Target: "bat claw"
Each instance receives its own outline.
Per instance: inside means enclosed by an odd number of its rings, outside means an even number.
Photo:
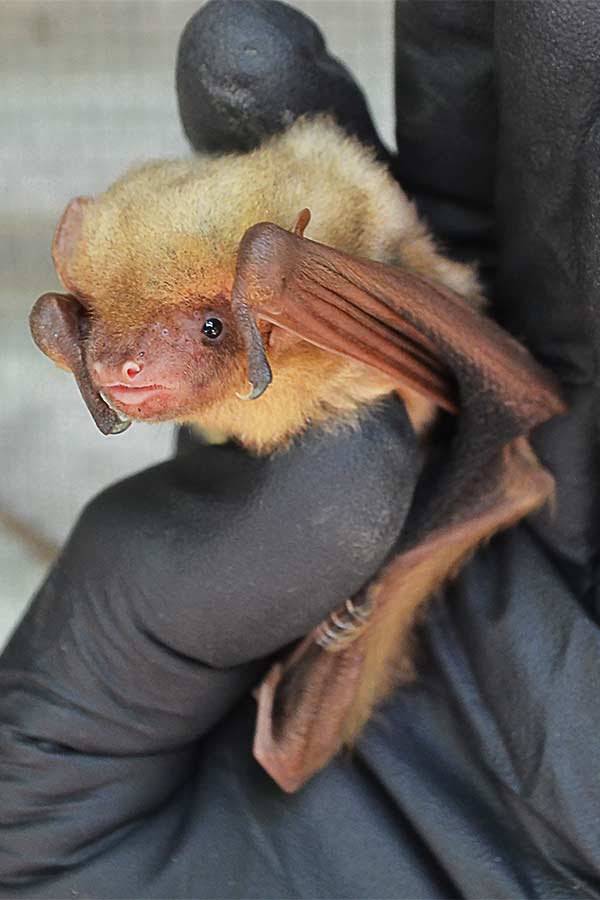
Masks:
[[[109,435],[116,435],[122,433],[128,429],[133,422],[129,419],[125,418],[117,419],[111,428]]]
[[[102,392],[99,392],[99,398],[106,406],[110,412],[110,417],[103,417],[103,421],[99,422],[96,416],[92,413],[97,425],[104,435],[116,435],[122,433],[130,427],[133,421],[118,410],[114,409],[109,400]]]
[[[236,392],[235,394],[237,398],[244,401],[257,399],[263,394],[266,389],[267,385],[254,385],[252,381],[248,381],[250,388],[249,392],[247,394],[243,394]]]

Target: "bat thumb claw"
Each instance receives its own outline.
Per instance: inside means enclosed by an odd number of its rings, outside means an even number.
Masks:
[[[116,435],[124,432],[130,427],[132,423],[130,419],[122,418],[124,419],[118,419],[113,425],[109,433],[111,435]]]
[[[261,384],[255,385],[250,380],[248,383],[250,387],[249,393],[243,394],[236,392],[235,394],[237,398],[244,401],[258,399],[265,391],[268,384]]]
[[[296,236],[303,237],[306,228],[310,222],[311,218],[311,212],[308,208],[304,208],[298,215],[292,231]]]

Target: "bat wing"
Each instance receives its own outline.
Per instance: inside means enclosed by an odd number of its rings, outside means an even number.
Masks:
[[[516,341],[492,321],[451,290],[408,271],[350,255],[289,232],[271,223],[261,223],[247,230],[240,245],[232,302],[320,347],[370,365],[429,398],[451,412],[463,411],[473,403],[494,414],[499,430],[505,430],[508,438],[525,432],[564,409],[555,379]]]
[[[259,707],[254,753],[283,789],[293,791],[327,763],[344,742],[355,735],[389,681],[389,668],[403,653],[410,628],[421,605],[480,542],[543,503],[552,493],[553,481],[532,453],[525,436],[536,426],[565,410],[556,381],[527,351],[498,326],[449,289],[406,271],[346,254],[264,222],[249,229],[241,242],[232,303],[244,318],[251,312],[323,348],[376,368],[457,416],[444,456],[434,458],[421,479],[411,513],[399,542],[397,556],[354,601],[345,603],[303,641],[286,662],[275,665],[258,691]]]

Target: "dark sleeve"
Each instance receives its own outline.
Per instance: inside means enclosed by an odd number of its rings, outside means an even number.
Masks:
[[[379,721],[374,721],[360,748],[359,761],[382,788],[381,803],[390,805],[407,827],[397,826],[394,835],[407,837],[395,869],[393,896],[512,897],[598,897],[600,889],[600,836],[595,824],[600,800],[600,710],[595,674],[600,666],[600,633],[598,629],[598,365],[600,314],[598,303],[600,226],[598,97],[600,93],[600,10],[597,4],[548,0],[524,3],[397,4],[399,76],[410,79],[407,90],[422,98],[422,108],[434,110],[415,140],[437,164],[421,172],[418,188],[427,198],[433,222],[448,209],[438,173],[476,164],[482,151],[480,134],[470,144],[471,115],[465,115],[460,151],[439,124],[435,110],[447,103],[446,116],[461,115],[454,88],[470,81],[458,71],[474,55],[491,76],[488,103],[494,103],[499,142],[488,145],[489,161],[480,171],[496,170],[488,188],[496,206],[497,273],[493,313],[561,377],[570,408],[568,414],[536,430],[534,448],[556,477],[556,502],[527,522],[498,537],[482,549],[433,609],[422,630],[420,676],[412,688],[398,691]],[[438,72],[445,50],[429,40],[439,27],[456,51],[445,89]],[[469,212],[474,208],[473,175],[453,180],[451,190]],[[377,863],[394,867],[391,842]],[[490,16],[488,34],[480,32],[482,5]],[[486,134],[491,111],[484,104],[479,111]],[[474,88],[468,103],[484,103],[484,94]],[[398,94],[399,122],[406,116]],[[406,49],[411,64],[401,62]]]

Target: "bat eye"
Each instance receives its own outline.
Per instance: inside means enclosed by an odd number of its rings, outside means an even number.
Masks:
[[[213,316],[206,319],[202,327],[202,333],[209,339],[213,340],[219,337],[223,330],[223,325],[220,319]]]

